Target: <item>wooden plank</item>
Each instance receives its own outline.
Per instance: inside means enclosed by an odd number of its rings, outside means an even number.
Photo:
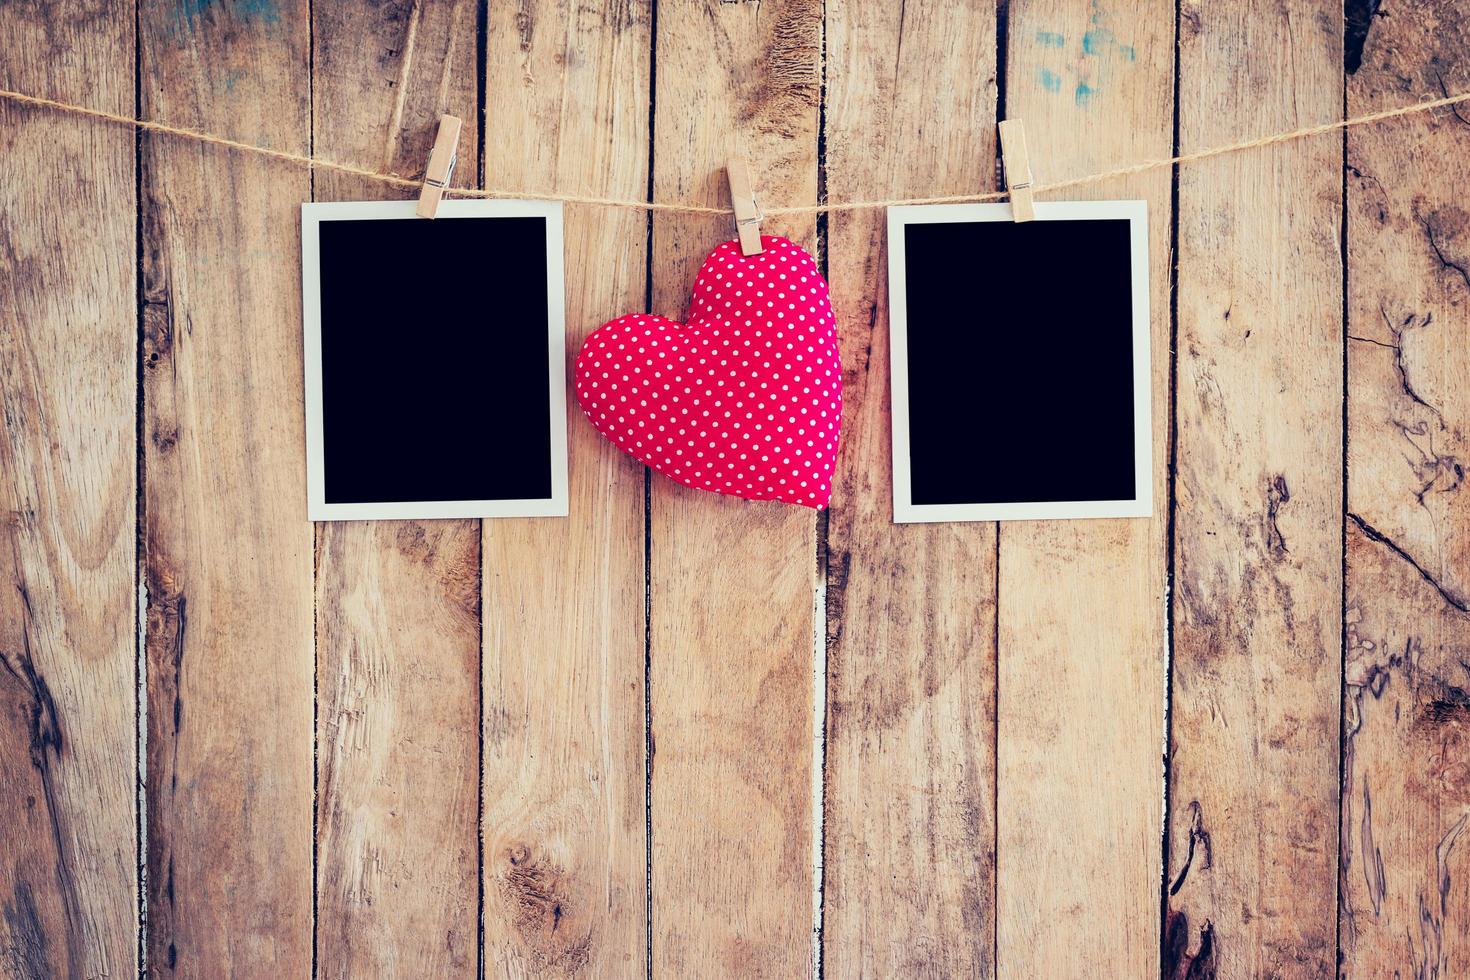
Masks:
[[[1470,224],[1460,201],[1470,173],[1465,136],[1470,118],[1463,107],[1351,131],[1348,136],[1348,545],[1340,932],[1344,976],[1470,976],[1470,772],[1470,655],[1470,502],[1464,490],[1464,462],[1470,454],[1464,420],[1470,417]],[[1361,67],[1347,80],[1349,113],[1370,112],[1470,89],[1470,7],[1462,0],[1414,7],[1400,16],[1373,18],[1361,50]]]
[[[1465,651],[1470,644],[1470,613],[1376,532],[1354,521],[1349,527],[1348,570],[1349,577],[1348,644],[1344,714],[1346,746],[1342,803],[1341,976],[1460,977],[1470,973],[1470,760],[1470,700]]]
[[[317,527],[316,590],[317,654],[317,964],[324,976],[476,976],[478,952],[480,533],[479,521],[326,522]],[[442,111],[467,119],[454,184],[472,187],[478,175],[476,11],[468,0],[438,6],[403,2],[377,5],[313,2],[313,148],[318,156],[412,176],[423,172]],[[315,200],[404,198],[412,192],[324,172],[314,178]]]
[[[0,974],[17,977],[131,975],[137,968],[136,701],[136,324],[135,154],[130,130],[0,103],[0,399],[0,555],[0,784]],[[105,3],[80,10],[44,5],[6,6],[0,13],[0,58],[6,87],[130,115],[133,109],[134,28],[131,6]]]
[[[812,748],[815,519],[811,510],[764,502],[750,503],[682,488],[652,476],[650,517],[651,715],[652,956],[654,973],[789,977],[807,974],[812,956]],[[793,206],[816,201],[822,4],[816,0],[776,0],[761,4],[703,1],[661,6],[658,17],[653,167],[655,200],[728,206],[724,162],[734,152],[746,156],[759,200]],[[696,270],[716,244],[736,237],[731,219],[659,214],[653,222],[653,312],[683,318]],[[779,233],[815,249],[814,218],[767,218],[763,233]]]
[[[1341,136],[1330,134],[1183,166],[1179,176],[1176,552],[1167,913],[1164,974],[1319,977],[1335,971],[1339,688],[1341,664],[1342,497]],[[1185,6],[1180,15],[1179,147],[1182,152],[1333,120],[1342,112],[1342,22],[1339,9],[1291,0],[1281,4],[1246,3]]]
[[[1018,522],[1001,525],[999,549],[998,848],[998,972],[1003,976],[1149,976],[1158,974],[1159,870],[1163,789],[1159,761],[1164,726],[1168,419],[1169,406],[1171,177],[1167,168],[1130,178],[1086,185],[1049,199],[1142,199],[1148,203],[1154,508],[1152,519]],[[1072,0],[1047,0],[1010,7],[1004,114],[1025,121],[1033,174],[1040,184],[1172,155],[1174,40],[1172,3],[1142,0],[1104,6]]]
[[[312,960],[312,530],[305,517],[298,212],[310,189],[306,169],[168,137],[143,137],[143,301],[145,558],[147,590],[148,958],[158,975],[301,975]],[[139,10],[142,112],[149,117],[299,154],[308,150],[308,21],[305,1],[238,5],[150,4]]]
[[[844,433],[828,526],[826,751],[823,934],[825,974],[832,977],[884,976],[988,977],[994,974],[995,810],[994,524],[892,524],[888,318],[884,211],[834,212],[828,223],[828,269],[844,362]],[[827,192],[833,200],[973,193],[995,188],[995,7],[911,2],[904,7],[836,0],[827,6]],[[919,73],[950,80],[943,86],[894,83]]]
[[[569,396],[570,519],[486,521],[484,541],[484,930],[486,973],[492,976],[635,976],[644,973],[647,955],[645,740],[644,480],[642,467],[613,448],[588,424]],[[637,0],[629,5],[604,6],[562,2],[527,6],[491,4],[486,45],[486,183],[504,189],[642,198],[647,195],[652,4]],[[565,211],[568,376],[584,335],[609,318],[646,308],[647,215],[641,212],[570,207]]]

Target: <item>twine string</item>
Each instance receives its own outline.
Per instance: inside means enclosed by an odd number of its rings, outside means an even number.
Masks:
[[[335,172],[406,188],[418,189],[422,180],[316,157],[255,145],[199,130],[129,116],[0,88],[0,99],[23,105],[135,128],[141,131],[182,138],[306,167]],[[1146,160],[1113,169],[1033,186],[1034,193],[1055,191],[1270,146],[1470,102],[1470,90],[1457,94],[1159,159]],[[446,192],[460,198],[557,201],[573,205],[625,209],[653,212],[726,216],[734,214],[731,208],[703,206],[595,196],[490,189],[448,188]],[[908,205],[970,203],[1005,200],[1009,194],[1004,190],[974,194],[859,201],[763,208],[766,216],[825,214]]]

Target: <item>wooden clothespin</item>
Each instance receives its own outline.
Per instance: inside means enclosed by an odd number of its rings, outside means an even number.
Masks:
[[[763,250],[759,226],[764,217],[753,192],[748,169],[743,158],[736,156],[729,159],[727,166],[727,174],[742,254],[746,256],[761,254]]]
[[[427,166],[424,182],[420,193],[416,214],[421,217],[435,218],[445,190],[450,183],[457,158],[457,148],[463,120],[450,115],[441,115],[436,137]]]
[[[1035,219],[1031,171],[1023,123],[1019,119],[1009,120],[999,122],[999,131],[1006,184],[1015,222],[1027,222]]]

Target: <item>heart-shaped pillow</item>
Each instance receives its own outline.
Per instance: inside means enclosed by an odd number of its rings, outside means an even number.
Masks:
[[[828,287],[810,254],[785,238],[764,236],[762,254],[745,257],[735,240],[719,245],[705,261],[695,281],[687,324],[648,314],[629,314],[604,324],[586,339],[575,363],[575,384],[577,400],[594,427],[621,449],[684,486],[756,500],[775,500],[821,509],[828,503],[840,429],[841,369]]]

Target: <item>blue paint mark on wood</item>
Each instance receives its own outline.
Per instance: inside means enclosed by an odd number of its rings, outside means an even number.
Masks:
[[[1089,0],[1089,28],[1079,35],[1067,35],[1057,31],[1037,30],[1034,34],[1034,44],[1062,53],[1064,60],[1061,64],[1049,58],[1050,66],[1036,68],[1035,83],[1048,93],[1059,94],[1070,92],[1077,108],[1088,108],[1093,99],[1108,89],[1111,78],[1118,62],[1130,63],[1136,61],[1137,51],[1132,45],[1122,43],[1107,25],[1110,16],[1099,0]]]
[[[1104,51],[1112,40],[1112,33],[1105,28],[1096,28],[1085,32],[1082,42],[1083,54],[1090,56],[1096,56]]]
[[[196,30],[200,21],[211,15],[232,17],[238,20],[260,20],[270,24],[279,23],[280,13],[276,0],[177,0],[176,19],[180,26],[192,32]]]
[[[1083,37],[1082,46],[1085,55],[1094,57],[1105,54],[1109,48],[1114,48],[1127,62],[1135,60],[1136,52],[1133,46],[1120,44],[1111,31],[1105,28],[1096,28],[1086,32]]]

